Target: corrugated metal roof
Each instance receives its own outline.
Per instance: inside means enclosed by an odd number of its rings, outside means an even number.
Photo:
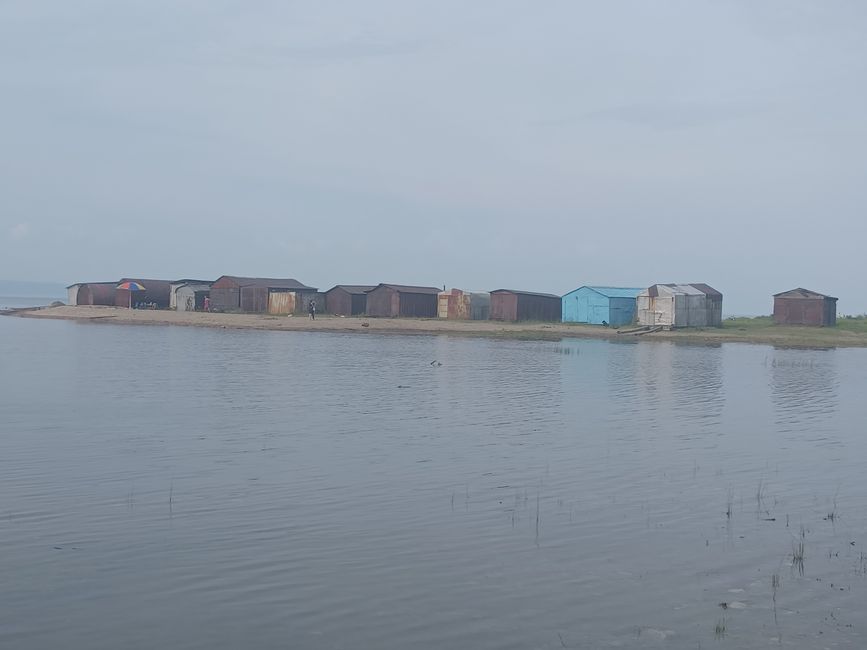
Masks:
[[[584,285],[570,292],[570,294],[584,288],[592,290],[606,297],[613,298],[634,298],[645,289],[643,288],[631,288],[621,287],[599,286]]]
[[[288,278],[257,278],[225,275],[218,279],[224,278],[232,280],[241,287],[255,287],[273,289],[306,290],[316,291],[316,288],[305,285],[294,279]]]
[[[175,285],[190,284],[211,284],[214,282],[211,280],[206,280],[190,279],[181,279],[175,280],[171,283]]]
[[[360,295],[368,292],[376,288],[374,285],[348,285],[338,284],[333,287],[326,292],[327,293],[336,289],[341,289],[345,291],[350,294],[356,295]]]
[[[838,298],[826,295],[800,287],[795,289],[775,294],[773,297],[799,298],[812,299],[823,299],[838,300]]]
[[[689,285],[708,295],[715,296],[722,296],[722,293],[710,286],[704,283],[693,283]]]
[[[419,286],[403,285],[399,285],[387,283],[381,283],[368,291],[368,292],[381,287],[387,287],[402,293],[431,294],[437,295],[441,292],[441,288]]]
[[[669,293],[683,295],[699,295],[722,296],[722,294],[708,285],[703,283],[684,284],[666,283],[660,283],[651,286],[646,290],[648,296],[655,297],[659,295],[659,288],[663,287],[667,289]]]
[[[543,297],[561,299],[561,297],[557,295],[545,293],[533,292],[517,290],[507,289],[499,289],[489,292],[493,294],[498,293],[511,293],[517,295],[521,295]]]

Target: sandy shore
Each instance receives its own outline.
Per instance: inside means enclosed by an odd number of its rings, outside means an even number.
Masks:
[[[629,340],[671,340],[709,344],[728,342],[742,342],[797,347],[867,347],[867,333],[847,331],[836,328],[778,327],[756,329],[732,325],[717,329],[663,331],[637,336],[621,333],[613,329],[596,326],[550,323],[503,323],[492,321],[461,321],[433,319],[395,319],[319,316],[313,321],[303,316],[275,316],[259,314],[228,314],[150,310],[130,310],[125,308],[86,306],[59,306],[15,311],[12,315],[22,317],[72,320],[95,323],[151,325],[170,325],[235,329],[347,332],[361,333],[447,334],[501,338],[555,340],[566,338],[599,338]]]

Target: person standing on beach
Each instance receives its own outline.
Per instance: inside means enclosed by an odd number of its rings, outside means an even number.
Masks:
[[[315,300],[311,299],[308,304],[308,309],[309,315],[311,320],[315,320],[315,316],[316,306]]]
[[[209,296],[205,296],[204,300],[203,301],[203,310],[206,312],[210,312],[210,300]]]

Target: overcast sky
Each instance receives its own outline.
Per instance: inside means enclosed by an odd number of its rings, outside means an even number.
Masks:
[[[725,293],[725,313],[770,313],[770,293],[801,286],[839,296],[841,313],[867,312],[864,253],[867,242],[867,2],[851,1],[540,1],[364,0],[333,1],[170,0],[0,0],[0,279],[75,281],[132,276],[170,278],[228,274],[291,277],[325,289],[336,283],[390,282],[480,289],[511,288],[562,293],[584,284],[644,286],[657,282],[707,282]]]

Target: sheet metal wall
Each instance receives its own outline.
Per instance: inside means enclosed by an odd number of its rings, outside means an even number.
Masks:
[[[620,326],[632,323],[635,317],[636,303],[635,297],[606,295],[593,287],[585,286],[568,293],[562,297],[562,322],[569,322],[593,324],[601,325],[603,321],[612,326]],[[625,292],[630,290],[617,288],[618,291]],[[639,288],[633,290],[636,295],[640,292]]]
[[[336,287],[325,293],[325,309],[328,313],[336,315],[349,316],[359,313],[363,313],[363,308],[361,312],[354,312],[353,295],[341,287]],[[366,305],[366,296],[361,296],[364,300]]]
[[[74,284],[67,288],[67,304],[73,306],[78,305],[78,297],[79,291],[82,285],[80,284]]]
[[[367,293],[352,293],[341,287],[336,287],[323,294],[323,302],[317,301],[317,310],[323,305],[322,309],[332,315],[352,316],[364,314],[366,312],[367,300]]]
[[[625,298],[620,297],[616,298],[609,298],[609,314],[608,323],[614,327],[619,327],[632,324],[635,319],[635,310],[636,302],[635,298]]]
[[[470,320],[488,320],[490,316],[490,294],[483,292],[467,292],[457,289],[453,289],[448,292],[441,292],[438,296],[438,305],[437,316],[440,318]]]
[[[774,298],[774,322],[779,325],[836,326],[836,301],[832,298],[800,298],[780,296]]]
[[[367,315],[375,317],[397,317],[399,314],[399,299],[397,291],[387,286],[380,286],[367,293]]]
[[[294,314],[296,309],[296,293],[291,291],[271,291],[268,297],[268,313],[276,315],[283,315]]]
[[[204,308],[204,298],[210,294],[209,285],[185,285],[178,288],[173,292],[177,311],[202,311]]]
[[[398,304],[398,314],[402,317],[429,318],[435,318],[437,315],[437,294],[425,294],[404,292],[397,292]]]
[[[138,303],[155,303],[158,309],[168,309],[170,303],[171,285],[168,281],[156,280],[149,280],[130,278],[124,278],[121,282],[129,280],[137,282],[146,287],[144,291],[136,291],[132,292],[132,305],[134,306]],[[130,304],[130,291],[122,289],[115,289],[115,306],[128,307]]]
[[[110,283],[87,283],[80,286],[77,299],[77,304],[82,305],[96,305],[111,306],[115,305],[116,282]]]
[[[490,320],[513,321],[518,320],[517,316],[518,310],[518,299],[516,294],[509,292],[491,292]]]
[[[242,312],[253,313],[265,313],[268,311],[269,291],[268,287],[256,286],[250,286],[246,287],[242,286],[240,289],[240,308]]]
[[[680,285],[676,288],[663,285],[656,285],[641,293],[636,299],[636,307],[639,325],[678,328],[679,327],[720,327],[722,323],[722,296],[717,294],[708,294],[688,285]],[[655,291],[659,295],[652,295]]]
[[[528,320],[550,322],[559,322],[561,319],[561,301],[560,297],[523,294],[517,294],[517,321],[523,321]]]

